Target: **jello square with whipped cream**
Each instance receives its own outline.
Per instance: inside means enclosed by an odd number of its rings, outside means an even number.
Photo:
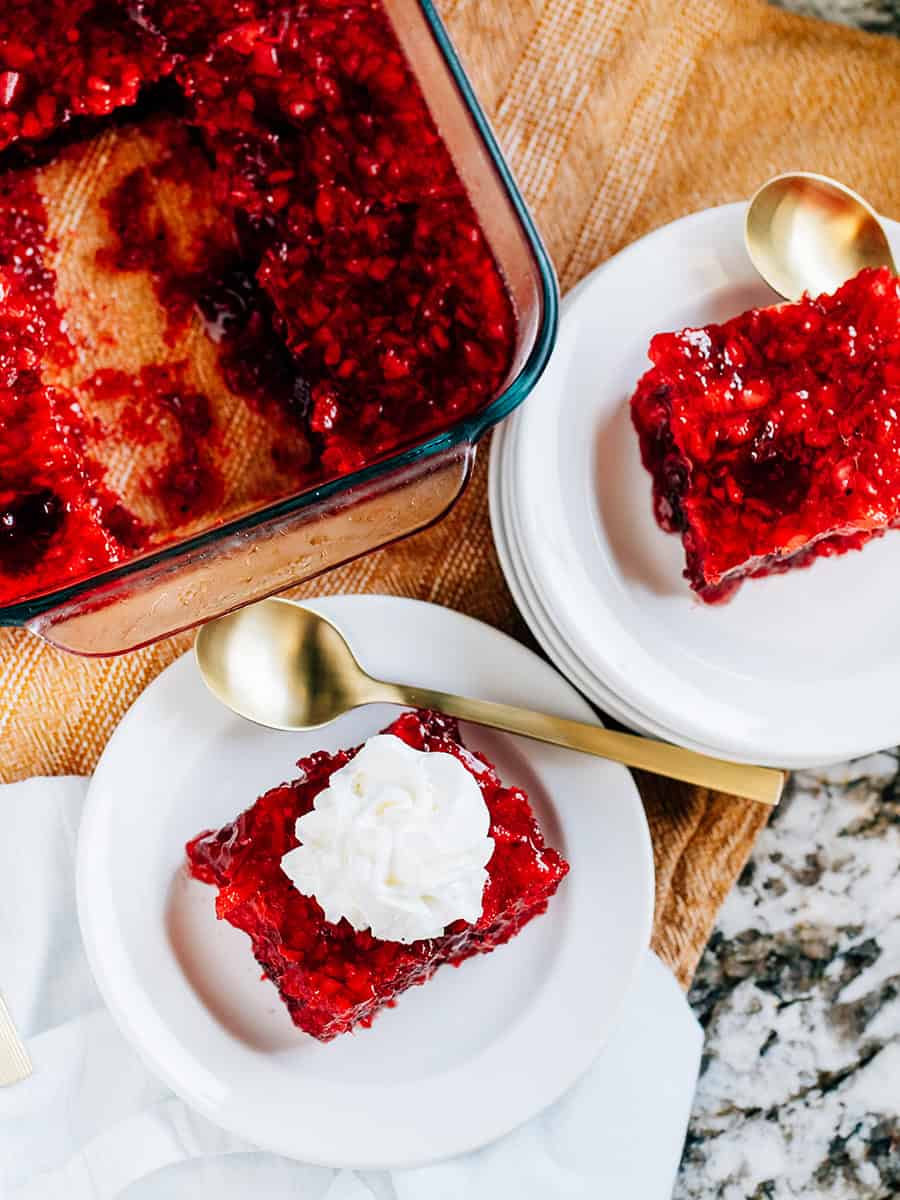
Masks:
[[[569,869],[565,859],[546,844],[524,791],[502,784],[490,762],[463,746],[456,720],[432,712],[404,713],[383,732],[354,750],[315,753],[300,761],[298,779],[270,790],[225,828],[201,834],[186,846],[192,876],[217,887],[216,914],[249,935],[254,956],[277,988],[296,1025],[323,1042],[371,1021],[409,987],[425,983],[443,963],[455,964],[504,944],[545,908]]]
[[[685,577],[704,601],[725,599],[743,579],[808,565],[817,558],[854,549],[900,523],[900,282],[884,268],[864,270],[833,294],[746,312],[723,324],[656,335],[650,344],[651,367],[640,381],[630,405],[644,464],[652,476],[656,517],[664,529],[682,534],[686,558]]]

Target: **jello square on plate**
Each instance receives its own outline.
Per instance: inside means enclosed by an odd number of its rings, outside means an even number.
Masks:
[[[656,518],[664,529],[682,534],[689,584],[707,603],[727,598],[743,579],[808,565],[816,558],[855,549],[900,521],[900,282],[885,268],[864,270],[834,293],[775,307],[751,310],[723,324],[656,335],[648,350],[653,364],[639,383],[630,405],[644,464],[652,476]]]
[[[202,833],[187,845],[188,864],[193,877],[217,887],[216,914],[249,935],[255,957],[277,988],[295,1024],[321,1041],[371,1023],[376,1013],[409,987],[424,984],[442,964],[460,965],[466,958],[495,950],[543,912],[569,868],[562,856],[546,844],[524,791],[504,785],[488,760],[464,747],[456,720],[430,711],[404,713],[378,737],[353,750],[315,753],[299,761],[298,778],[264,793],[253,806],[219,831]],[[454,798],[437,817],[437,826],[413,820],[398,836],[381,825],[370,806],[350,853],[346,834],[347,812],[326,813],[315,804],[339,773],[376,742],[402,741],[401,749],[452,758],[481,793],[475,802],[483,810],[486,853],[474,871],[460,871],[460,826],[468,818]],[[301,848],[297,819],[320,847],[327,839],[326,822],[333,820],[334,839],[314,866],[322,893],[309,894],[294,884],[298,871],[290,862]],[[384,779],[374,805],[410,804],[402,757],[398,775]],[[422,886],[380,902],[399,876],[415,879],[418,871]],[[372,927],[365,926],[353,897],[364,893],[376,907]],[[423,914],[438,914],[430,937],[411,937]],[[447,838],[448,852],[436,859],[422,843]],[[348,868],[378,875],[375,881],[342,879]],[[442,912],[466,911],[466,915],[443,925]],[[423,800],[428,808],[429,797],[411,797],[413,807]],[[479,879],[476,895],[471,894],[471,879]],[[298,874],[310,878],[308,862]],[[333,911],[342,904],[346,916]]]

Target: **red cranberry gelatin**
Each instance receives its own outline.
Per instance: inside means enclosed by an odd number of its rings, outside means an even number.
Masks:
[[[298,892],[281,868],[281,858],[298,844],[294,831],[297,819],[308,812],[333,773],[352,759],[356,751],[318,752],[299,762],[300,775],[294,782],[272,789],[233,822],[217,832],[203,833],[186,846],[192,876],[218,887],[216,914],[250,935],[253,952],[268,977],[275,983],[296,1025],[324,1042],[359,1025],[368,1026],[379,1009],[410,987],[425,983],[443,963],[458,964],[475,954],[486,953],[509,940],[529,921],[543,912],[569,867],[559,854],[545,844],[524,791],[503,786],[490,762],[463,746],[456,721],[433,712],[418,711],[402,715],[385,730],[419,751],[452,753],[477,779],[490,815],[490,834],[496,846],[487,867],[482,916],[475,925],[457,921],[440,937],[405,944],[379,940],[368,931],[358,932],[345,920],[329,924],[316,900]]]
[[[167,341],[174,347],[194,318],[203,320],[226,385],[249,406],[294,429],[275,449],[281,490],[253,497],[261,504],[353,471],[475,412],[497,394],[511,365],[516,324],[509,294],[446,148],[379,0],[308,0],[303,5],[251,0],[0,0],[0,604],[27,600],[222,520],[225,464],[212,451],[223,439],[213,405],[193,381],[157,392],[154,411],[141,412],[149,380],[188,379],[183,361],[142,361],[136,373],[128,346],[118,362],[108,346],[89,372],[64,291],[55,274],[60,248],[46,207],[46,166],[62,161],[105,128],[137,126],[170,145],[157,162],[140,161],[103,202],[108,242],[96,255],[102,295],[117,275],[145,273],[167,318]],[[119,493],[95,445],[104,443],[79,401],[110,378],[138,380],[129,402],[130,426],[152,431],[160,405],[185,430],[168,463],[157,461],[140,481],[140,500]],[[202,231],[188,270],[154,197],[180,173],[182,186],[192,184],[219,223]]]
[[[745,578],[807,565],[818,557],[852,550],[900,522],[900,282],[885,269],[866,269],[832,295],[744,313],[726,323],[654,336],[649,351],[653,365],[639,383],[631,405],[644,463],[653,479],[655,513],[662,528],[682,535],[690,585],[708,603],[725,598]]]

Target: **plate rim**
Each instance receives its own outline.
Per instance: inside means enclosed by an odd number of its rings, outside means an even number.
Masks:
[[[190,649],[156,676],[131,706],[109,740],[89,786],[79,829],[76,859],[76,894],[79,925],[92,975],[112,1018],[147,1068],[189,1106],[232,1134],[246,1139],[248,1135],[240,1120],[228,1120],[214,1103],[205,1101],[159,1059],[131,1018],[127,986],[121,992],[109,973],[92,915],[92,906],[101,899],[91,878],[92,855],[103,845],[104,788],[93,784],[98,777],[103,785],[103,766],[108,754],[116,754],[121,737],[130,737],[131,726],[139,722],[141,700],[151,688],[161,691],[180,673],[195,669]],[[600,1040],[575,1074],[528,1115],[500,1123],[485,1136],[436,1152],[408,1153],[400,1159],[344,1156],[337,1162],[331,1155],[319,1158],[306,1147],[291,1149],[277,1136],[268,1141],[254,1132],[251,1139],[257,1147],[314,1165],[359,1169],[397,1169],[421,1166],[477,1149],[499,1139],[556,1101],[587,1071],[616,1027],[650,941],[654,913],[655,883],[652,841],[639,792],[629,771],[621,767],[623,785],[631,797],[640,851],[644,901],[640,922],[640,938],[635,938],[629,969]],[[364,602],[374,598],[400,605],[444,610],[453,618],[478,625],[505,641],[555,675],[586,719],[598,721],[586,700],[558,670],[509,634],[473,617],[425,601],[377,593],[303,598],[303,603],[315,606],[335,600]],[[349,1083],[347,1087],[368,1086]]]
[[[521,614],[551,662],[594,705],[613,718],[644,736],[672,741],[674,734],[661,728],[652,728],[649,721],[643,726],[636,714],[619,707],[624,702],[607,689],[599,677],[582,673],[582,669],[559,631],[552,625],[546,607],[529,574],[516,532],[513,513],[509,513],[503,497],[503,454],[509,454],[508,441],[501,436],[492,445],[489,467],[489,500],[492,530],[499,560],[512,595]],[[714,753],[695,745],[700,752]]]

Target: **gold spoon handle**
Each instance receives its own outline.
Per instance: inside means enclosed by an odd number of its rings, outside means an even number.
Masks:
[[[785,779],[784,772],[775,769],[739,764],[711,757],[670,744],[638,736],[611,731],[595,725],[561,718],[499,703],[461,697],[431,689],[373,681],[372,692],[366,695],[366,702],[388,702],[416,708],[430,708],[460,719],[594,755],[660,775],[773,806],[779,802]]]

